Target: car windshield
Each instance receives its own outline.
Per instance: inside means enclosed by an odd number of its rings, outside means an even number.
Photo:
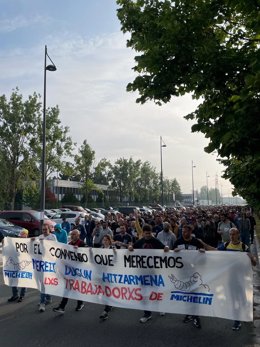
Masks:
[[[61,213],[57,213],[51,217],[53,218],[51,219],[57,219],[61,218]]]
[[[8,226],[13,226],[15,225],[10,222],[4,219],[0,219],[0,225],[1,227]]]

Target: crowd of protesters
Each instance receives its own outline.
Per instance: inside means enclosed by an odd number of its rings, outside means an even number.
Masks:
[[[39,239],[50,239],[67,244],[67,235],[70,244],[76,247],[88,247],[101,248],[126,249],[132,252],[134,248],[149,249],[163,249],[166,253],[170,250],[178,251],[182,249],[196,249],[200,251],[211,250],[247,251],[254,266],[256,259],[249,253],[250,243],[254,243],[254,235],[256,222],[249,208],[234,206],[209,206],[181,209],[169,208],[165,210],[160,209],[144,212],[136,211],[128,216],[120,213],[108,212],[103,220],[94,220],[91,215],[86,215],[84,219],[79,217],[75,220],[75,224],[70,232],[69,223],[64,219],[62,224],[57,224],[53,232],[43,224],[43,233]],[[39,311],[44,313],[45,307],[51,300],[50,296],[41,293]],[[184,319],[184,323],[192,322],[196,328],[201,328],[200,317],[187,315]],[[52,310],[64,314],[68,299],[63,297],[59,305]],[[18,297],[17,288],[13,288],[13,295],[8,301],[15,301],[24,297],[25,291],[24,287]],[[151,311],[144,311],[144,315],[140,319],[140,323],[145,323],[153,317]],[[106,305],[99,319],[107,319],[112,306]],[[77,301],[76,311],[82,310],[84,306],[83,301]],[[241,326],[240,321],[235,321],[232,330],[239,330]]]
[[[139,238],[142,233],[142,227],[146,224],[151,225],[153,236],[157,238],[172,249],[175,240],[181,236],[182,228],[186,223],[192,227],[192,231],[195,237],[200,239],[212,247],[218,247],[221,243],[229,241],[229,231],[233,226],[239,230],[241,241],[248,246],[254,241],[254,231],[256,223],[254,218],[250,210],[243,207],[232,207],[224,206],[202,208],[190,208],[178,210],[169,208],[165,211],[161,210],[154,210],[151,212],[136,212],[126,216],[119,213],[108,212],[104,220],[94,221],[91,215],[86,215],[84,222],[77,218],[75,228],[80,231],[80,238],[90,247],[101,247],[102,240],[103,236],[108,234],[117,241],[117,248],[125,247],[124,244],[133,243]]]

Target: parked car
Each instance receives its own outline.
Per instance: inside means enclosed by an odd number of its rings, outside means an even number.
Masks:
[[[67,208],[71,210],[72,211],[74,211],[85,212],[84,208],[82,206],[74,205],[63,205],[62,208]]]
[[[49,218],[55,214],[55,212],[54,211],[49,209],[45,209],[44,211],[45,215]]]
[[[12,223],[28,230],[29,232],[29,237],[33,237],[37,236],[42,233],[41,232],[40,230],[41,226],[41,212],[33,210],[10,210],[6,211],[0,211],[0,218],[2,218],[6,219]],[[50,220],[47,216],[44,216],[44,223],[48,224],[53,228],[55,224],[54,222]]]
[[[0,219],[0,240],[4,238],[2,237],[19,237],[20,234],[23,229],[25,228],[15,225],[7,220],[5,219]]]
[[[142,212],[148,214],[152,214],[153,210],[152,209],[145,206],[144,206],[140,208],[140,212]]]
[[[93,217],[93,218],[102,219],[100,220],[105,220],[105,215],[99,212],[98,212],[91,210],[90,213]]]
[[[83,221],[86,214],[87,214],[85,210],[85,212],[73,211],[66,211],[68,212],[63,212],[57,213],[50,219],[56,224],[61,224],[64,217],[70,223],[71,227],[71,230],[75,225],[75,219],[79,217],[80,217],[82,223],[82,221]]]
[[[165,207],[160,205],[161,204],[152,204],[154,205],[150,205],[149,208],[154,209],[152,210],[164,212],[165,211]]]
[[[98,212],[102,213],[103,215],[107,215],[107,213],[111,211],[108,210],[103,208],[99,208],[101,209],[98,209]]]
[[[118,211],[123,214],[126,215],[132,214],[136,211],[135,210],[139,211],[139,207],[135,206],[120,206],[119,208],[118,206]]]
[[[62,211],[62,210],[58,208],[55,208],[50,210],[53,211],[54,214],[59,213],[63,212]]]

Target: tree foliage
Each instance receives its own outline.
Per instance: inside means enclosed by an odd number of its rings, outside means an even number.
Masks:
[[[75,166],[75,175],[79,175],[81,183],[82,182],[83,182],[84,202],[87,203],[88,201],[88,196],[90,192],[90,191],[93,187],[94,183],[91,178],[91,169],[95,156],[95,152],[87,142],[85,139],[82,144],[78,151],[78,154],[74,156]]]
[[[95,152],[90,146],[85,139],[82,144],[78,151],[78,154],[74,156],[75,165],[75,169],[76,173],[80,175],[82,181],[86,181],[90,177],[91,173],[91,169],[95,156]]]
[[[251,202],[256,202],[251,189],[247,190],[246,180],[242,175],[238,177],[237,170],[247,174],[243,168],[244,159],[248,163],[255,177],[260,177],[259,165],[260,131],[259,113],[260,99],[260,53],[259,49],[260,39],[259,2],[251,0],[208,0],[204,1],[198,0],[166,1],[156,0],[118,0],[118,16],[121,22],[123,32],[129,32],[131,36],[127,42],[127,46],[136,50],[138,54],[135,58],[136,63],[134,70],[138,75],[133,82],[127,85],[127,91],[138,91],[140,95],[136,101],[142,103],[152,99],[159,104],[169,102],[172,96],[179,96],[190,92],[194,98],[202,101],[195,111],[185,117],[196,122],[192,127],[192,131],[202,132],[209,141],[206,152],[217,151],[221,161],[228,166],[224,177],[229,178],[239,192]],[[254,185],[254,190],[259,204],[260,186]],[[232,166],[228,167],[231,160]]]
[[[67,169],[66,162],[64,162],[64,155],[67,158],[72,156],[72,150],[74,149],[74,145],[71,138],[68,134],[70,129],[66,126],[63,126],[59,117],[60,113],[58,106],[54,107],[46,109],[46,176],[48,177],[52,174],[57,172],[61,172]],[[42,120],[39,121],[38,128],[38,135],[41,142],[38,144],[37,151],[39,159],[41,158],[42,149]]]
[[[79,201],[73,193],[65,193],[62,199],[61,200],[62,203],[67,203],[78,204],[79,202]]]
[[[8,101],[5,95],[0,96],[0,147],[2,159],[4,163],[5,178],[5,184],[7,189],[5,193],[5,207],[13,208],[16,193],[23,180],[27,180],[34,176],[36,167],[30,164],[35,154],[35,144],[37,141],[37,122],[40,117],[40,111],[41,105],[38,99],[38,95],[34,94],[25,101],[23,101],[23,97],[16,88],[10,96],[10,101]]]
[[[259,157],[255,156],[256,157],[246,157],[240,160],[233,158],[226,163],[227,169],[225,173],[225,177],[232,177],[232,182],[236,188],[233,193],[233,195],[239,195],[243,196],[246,200],[251,202],[253,206],[260,208],[260,199],[259,195],[260,179],[260,162]],[[258,175],[255,174],[258,173]]]
[[[214,204],[217,205],[222,203],[222,198],[220,192],[218,188],[209,188],[208,190],[207,186],[202,186],[200,190],[199,197],[200,200],[209,201],[210,204]]]
[[[132,159],[120,158],[112,165],[111,172],[111,187],[116,190],[120,200],[120,202],[139,203],[158,203],[160,199],[160,176],[148,161],[143,162],[140,160],[135,161]],[[172,204],[173,202],[173,193],[179,197],[181,194],[180,187],[176,179],[170,180],[166,178],[163,183],[164,184],[165,202]]]
[[[42,105],[40,100],[40,96],[35,93],[31,95],[24,102],[23,97],[17,87],[12,93],[9,101],[5,95],[0,96],[0,146],[1,166],[0,170],[4,184],[0,184],[0,190],[4,197],[4,208],[14,208],[15,197],[18,191],[24,189],[24,186],[33,181],[40,182],[41,172],[42,134]],[[59,117],[59,110],[57,106],[46,111],[46,163],[48,175],[52,173],[63,169],[63,160],[64,156],[70,156],[73,145],[71,139],[68,135],[68,128],[62,126]],[[35,198],[31,202],[35,204]]]
[[[98,184],[109,185],[109,183],[111,179],[111,170],[112,166],[109,160],[108,160],[104,158],[102,159],[101,159],[95,168],[92,176],[93,177],[93,181]]]

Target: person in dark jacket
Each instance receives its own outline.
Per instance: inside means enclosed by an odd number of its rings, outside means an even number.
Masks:
[[[129,251],[133,251],[135,249],[161,249],[167,252],[169,251],[169,247],[164,245],[162,242],[153,236],[152,228],[150,225],[146,224],[143,227],[143,237],[136,242],[135,242],[133,246],[131,244],[128,248]],[[144,311],[144,315],[140,319],[140,323],[145,323],[151,319],[152,315],[151,311]]]
[[[81,223],[81,221],[80,217],[77,217],[75,220],[75,225],[74,229],[78,229],[80,233],[80,238],[83,242],[85,240],[86,236],[87,236],[86,231],[84,227]]]

